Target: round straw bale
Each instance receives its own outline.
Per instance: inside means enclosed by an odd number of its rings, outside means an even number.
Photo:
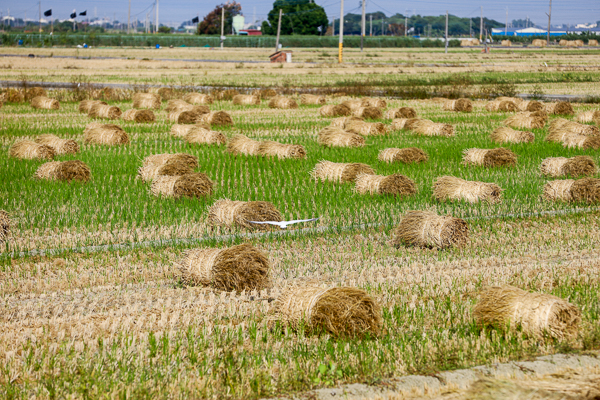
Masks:
[[[36,96],[38,97],[34,97],[31,101],[31,105],[33,108],[40,109],[46,109],[57,110],[60,108],[60,104],[58,100],[47,98],[49,97],[41,96]]]
[[[543,188],[543,193],[542,197],[546,200],[553,201],[572,201],[571,189],[575,181],[571,179],[567,179],[563,180],[557,180],[548,182]]]
[[[306,158],[306,151],[304,147],[300,145],[288,144],[284,144],[273,141],[264,141],[260,142],[257,150],[257,154],[262,156],[275,157],[279,159],[296,158],[302,159]]]
[[[126,112],[122,114],[122,119],[126,121],[132,121],[138,123],[145,123],[154,122],[156,119],[154,112],[148,109],[141,110],[131,109],[126,111]]]
[[[169,121],[178,123],[179,124],[194,124],[201,116],[210,112],[207,106],[191,106],[183,110],[182,108],[175,111],[170,112],[168,116]]]
[[[573,200],[579,202],[596,203],[600,202],[600,179],[592,178],[582,178],[575,181],[571,187],[571,195]]]
[[[497,185],[493,183],[480,182],[476,181],[468,181],[452,176],[443,176],[437,178],[433,185],[433,195],[438,201],[453,200],[464,200],[470,203],[476,203],[482,201],[490,203],[495,203],[501,201],[502,189]]]
[[[183,100],[179,99],[173,99],[168,101],[166,107],[165,106],[165,111],[169,113],[175,111],[185,111],[193,108],[193,105]]]
[[[533,100],[529,101],[523,101],[520,103],[518,103],[518,109],[521,111],[527,111],[532,112],[544,110],[544,105],[540,102]]]
[[[198,105],[208,105],[213,104],[214,100],[214,99],[211,95],[207,94],[195,93],[187,93],[183,98],[183,100],[191,104]]]
[[[563,115],[573,115],[574,111],[572,105],[568,102],[560,101],[562,102],[553,103],[549,103],[545,105],[545,110],[548,114]]]
[[[358,117],[366,119],[379,119],[383,118],[383,114],[380,108],[374,107],[360,107],[353,111],[353,116]]]
[[[259,96],[253,95],[244,95],[240,94],[233,97],[233,104],[236,105],[259,105],[261,104],[261,100]]]
[[[120,126],[112,124],[89,124],[84,131],[84,143],[107,145],[123,145],[129,143],[129,138],[127,134]]]
[[[227,112],[223,111],[218,111],[214,112],[206,113],[201,115],[197,118],[196,122],[201,123],[206,123],[212,126],[233,126],[233,121],[231,117]]]
[[[565,147],[569,148],[590,149],[595,149],[595,150],[600,148],[600,137],[582,135],[569,131],[559,129],[555,129],[550,132],[546,137],[545,141],[560,143]]]
[[[180,176],[193,173],[193,169],[189,165],[182,161],[172,161],[167,163],[161,164],[148,164],[143,166],[139,168],[138,173],[138,178],[146,182],[151,181],[160,176]]]
[[[499,144],[504,143],[530,143],[535,140],[535,136],[532,132],[520,131],[514,130],[508,127],[498,127],[492,132],[490,136],[491,140]]]
[[[84,100],[79,103],[79,105],[78,109],[80,113],[88,114],[91,108],[94,104],[98,104],[109,105],[105,102],[100,100]]]
[[[361,107],[372,107],[381,108],[385,109],[387,107],[387,103],[384,99],[376,98],[363,98],[361,101]]]
[[[46,97],[47,97],[47,93],[46,90],[41,87],[34,87],[27,89],[25,92],[25,101],[29,101],[34,98],[39,96]]]
[[[46,163],[40,166],[34,175],[37,178],[41,179],[63,181],[70,182],[74,180],[82,182],[88,182],[91,178],[91,171],[88,165],[81,161],[77,160],[59,162],[55,161]]]
[[[122,115],[122,111],[117,107],[104,104],[100,103],[95,103],[89,108],[88,116],[93,118],[112,119],[110,120],[118,119]]]
[[[399,162],[407,164],[424,162],[428,161],[428,155],[421,149],[414,147],[408,148],[388,148],[384,149],[379,152],[378,159],[381,161],[389,163],[395,162]]]
[[[190,144],[215,144],[219,145],[226,144],[227,140],[224,134],[220,132],[207,129],[202,127],[194,126],[184,137],[185,141]]]
[[[332,121],[330,125],[331,126],[342,128],[345,128],[348,123],[355,121],[365,121],[361,118],[352,116],[348,116],[346,117],[340,117],[333,120]]]
[[[339,182],[355,182],[358,175],[365,174],[375,175],[375,171],[368,165],[360,163],[336,163],[324,160],[317,164],[311,173],[312,177],[317,180]]]
[[[596,123],[600,122],[600,110],[590,110],[577,114],[576,118],[577,122],[584,123],[592,122],[596,122]]]
[[[388,133],[387,126],[382,123],[378,122],[367,122],[360,120],[352,120],[345,123],[345,127],[344,128],[346,131],[367,136],[373,136],[384,135]]]
[[[518,110],[517,106],[514,102],[510,101],[502,100],[497,100],[487,103],[485,107],[487,109],[485,110],[496,112],[514,112]]]
[[[144,109],[161,109],[161,99],[160,95],[153,93],[134,93],[133,98],[133,108]]]
[[[199,165],[198,161],[198,157],[185,153],[177,153],[173,154],[167,153],[158,154],[147,156],[143,161],[143,166],[147,166],[151,165],[156,166],[161,166],[166,164],[177,163],[182,163],[193,169],[197,168]]]
[[[76,154],[80,151],[79,146],[76,141],[69,139],[62,139],[55,135],[49,134],[39,135],[35,140],[36,143],[49,146],[53,148],[56,155],[72,154]]]
[[[269,99],[273,97],[277,96],[277,92],[272,89],[268,88],[266,89],[262,89],[256,90],[252,92],[253,95],[257,95],[262,99]]]
[[[592,158],[587,156],[576,156],[571,158],[559,157],[552,157],[544,159],[541,164],[540,170],[543,175],[554,177],[571,176],[573,177],[594,175],[597,170],[596,166]]]
[[[361,174],[357,176],[355,181],[356,185],[354,189],[356,193],[365,194],[375,194],[401,196],[407,196],[415,194],[417,191],[417,187],[414,181],[403,175],[399,174],[395,174],[387,176],[367,174]]]
[[[269,274],[270,264],[265,254],[249,244],[243,244],[222,249],[196,249],[186,252],[184,259],[178,265],[182,281],[189,285],[197,285],[210,286],[216,289],[230,292],[234,290],[238,292],[244,291],[261,290],[265,288],[269,281]]]
[[[273,227],[267,224],[255,224],[248,221],[266,222],[267,221],[281,222],[282,218],[281,214],[272,203],[261,201],[252,201],[248,202],[238,201],[232,201],[228,199],[221,199],[216,202],[210,207],[208,219],[211,224],[230,226],[237,225],[248,228],[263,230],[267,230]]]
[[[240,94],[236,89],[217,90],[216,89],[211,92],[212,97],[216,100],[232,100],[234,96]]]
[[[4,210],[0,210],[0,243],[4,243],[6,240],[8,236],[10,228],[10,217],[8,213]]]
[[[517,155],[510,150],[505,148],[483,149],[472,148],[464,150],[463,164],[468,165],[474,165],[488,167],[515,166],[517,162]]]
[[[292,285],[283,292],[277,299],[275,303],[276,314],[283,323],[295,329],[304,326],[310,332],[317,332],[323,330],[334,336],[345,337],[363,337],[367,335],[376,336],[380,334],[382,323],[382,315],[381,306],[363,290],[350,287],[335,287],[323,288],[315,284],[307,285]]]
[[[449,111],[466,112],[472,112],[473,108],[472,102],[469,99],[463,98],[455,100],[448,100],[443,106],[443,110]]]
[[[209,130],[210,130],[210,125],[209,125],[205,123],[198,123],[193,125],[185,124],[174,124],[171,128],[170,132],[172,136],[177,137],[185,137],[190,130],[196,127],[203,128]]]
[[[361,147],[365,145],[365,139],[361,135],[351,132],[346,131],[341,128],[330,126],[325,128],[318,133],[318,143],[325,146],[332,147]]]
[[[9,88],[6,92],[4,97],[7,102],[12,103],[21,103],[25,101],[25,96],[23,92],[17,89]]]
[[[414,108],[408,107],[401,107],[399,108],[391,109],[387,111],[386,110],[385,117],[387,119],[404,118],[416,118],[417,114]]]
[[[362,100],[358,99],[353,99],[351,100],[347,100],[341,103],[343,105],[347,107],[353,112],[362,107],[363,107],[363,103]]]
[[[441,216],[429,211],[412,210],[407,212],[393,232],[395,236],[393,242],[394,246],[399,247],[405,244],[422,247],[436,248],[444,248],[452,246],[460,246],[467,242],[469,234],[469,228],[467,222],[462,219],[449,216]]]
[[[260,144],[260,142],[251,139],[244,135],[239,134],[232,137],[227,144],[227,151],[232,154],[237,155],[257,155]]]
[[[581,135],[592,136],[600,136],[600,130],[598,127],[567,120],[563,118],[557,118],[550,123],[549,130],[550,133],[557,130],[563,130],[573,132]]]
[[[330,117],[347,116],[351,115],[351,109],[342,103],[337,105],[326,105],[320,108],[319,111],[320,115],[326,117]]]
[[[295,100],[286,97],[280,96],[276,96],[271,99],[268,104],[269,108],[280,109],[294,109],[298,108],[298,105]]]
[[[211,195],[213,191],[214,182],[210,180],[206,174],[202,173],[190,173],[180,176],[159,176],[154,179],[150,190],[153,195],[158,196],[178,198],[183,197],[193,198],[198,197]]]
[[[172,88],[165,87],[157,89],[157,92],[161,99],[162,100],[168,100],[173,99],[176,95],[177,97],[177,92]]]
[[[432,121],[424,119],[408,119],[405,124],[405,129],[409,129],[413,132],[420,135],[427,136],[433,136],[454,137],[454,128],[452,125],[443,123],[436,123]]]
[[[544,127],[546,123],[546,119],[541,115],[533,115],[528,112],[522,112],[514,115],[508,118],[504,121],[504,125],[509,126],[515,128],[524,128],[533,129],[540,128]]]
[[[323,105],[327,103],[325,96],[316,95],[310,94],[303,94],[300,96],[300,100],[301,104],[306,105]]]
[[[390,129],[394,131],[398,131],[400,130],[407,129],[406,124],[409,119],[405,118],[397,118],[392,121],[392,122],[390,126]]]
[[[23,140],[13,144],[9,151],[9,156],[22,159],[53,159],[55,155],[55,150],[51,147],[47,145],[39,144],[32,141],[27,140]]]
[[[569,338],[577,336],[581,319],[581,313],[576,306],[558,297],[540,293],[529,293],[518,288],[510,286],[497,286],[487,288],[479,294],[479,301],[473,310],[473,315],[479,327],[490,326],[502,329],[504,328],[513,329],[520,327],[526,335],[542,339],[545,335],[559,339]]]

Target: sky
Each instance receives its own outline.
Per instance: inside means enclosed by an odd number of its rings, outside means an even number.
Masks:
[[[462,17],[478,17],[482,6],[484,16],[505,23],[507,10],[509,22],[515,19],[524,19],[528,16],[535,23],[541,26],[547,26],[549,0],[481,0],[477,1],[467,0],[415,0],[409,1],[387,0],[366,0],[366,12],[382,11],[388,16],[398,13],[413,15],[442,15],[448,10],[450,14]],[[41,4],[42,12],[48,9],[53,9],[53,18],[66,19],[75,8],[78,13],[87,10],[88,17],[105,17],[127,22],[128,2],[124,0],[80,1],[68,0],[42,0]],[[159,20],[161,24],[176,25],[195,16],[199,15],[201,19],[224,0],[159,0]],[[552,25],[600,22],[600,0],[580,0],[574,1],[554,0],[552,6]],[[0,11],[5,17],[9,11],[12,17],[37,19],[39,12],[38,0],[0,0]],[[255,15],[258,20],[265,19],[273,4],[273,0],[237,0],[242,6],[242,11],[246,18],[246,22],[251,22]],[[132,19],[145,20],[146,13],[153,10],[155,0],[131,0],[131,9]],[[340,16],[340,0],[313,0],[319,5],[324,7],[330,20]],[[345,0],[344,13],[360,13],[360,0]]]

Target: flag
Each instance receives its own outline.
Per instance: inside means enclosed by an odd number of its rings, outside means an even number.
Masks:
[[[44,12],[44,16],[46,16],[47,17],[52,15],[52,9],[50,9]]]
[[[199,17],[195,17],[190,21],[193,23],[199,23]]]
[[[73,19],[77,17],[77,16],[76,12],[74,12],[70,14],[70,18]]]
[[[87,10],[86,10],[83,12],[79,13],[80,16],[86,16],[87,14]]]

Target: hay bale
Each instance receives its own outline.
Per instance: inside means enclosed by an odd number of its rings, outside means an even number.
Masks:
[[[353,115],[360,118],[367,119],[379,119],[383,118],[383,114],[380,108],[374,107],[360,107],[353,111],[352,115]]]
[[[514,115],[506,119],[503,123],[504,125],[509,126],[513,128],[519,128],[536,129],[543,128],[546,123],[546,118],[540,115],[533,115],[528,112],[523,112]]]
[[[577,134],[588,136],[600,136],[600,130],[598,127],[567,120],[563,118],[557,118],[551,122],[549,128],[549,132],[552,133],[556,131],[568,131],[573,132]]]
[[[172,88],[167,88],[163,87],[158,89],[157,92],[161,99],[162,100],[170,100],[177,96],[177,91]]]
[[[33,108],[40,109],[57,110],[60,108],[60,104],[57,100],[53,99],[43,96],[36,96],[38,97],[34,97],[31,101],[31,105]]]
[[[453,200],[464,200],[470,203],[476,203],[482,201],[489,203],[496,203],[501,201],[502,190],[496,183],[491,183],[465,180],[451,176],[443,176],[437,178],[433,185],[433,195],[438,201]]]
[[[195,249],[186,252],[182,261],[177,264],[181,279],[186,285],[195,285],[210,286],[216,289],[229,292],[234,291],[240,292],[265,289],[269,282],[269,274],[270,264],[265,254],[249,244],[242,244],[223,249]]]
[[[399,108],[391,109],[387,111],[386,110],[385,117],[387,119],[404,118],[416,118],[417,114],[414,108],[408,107],[401,107]]]
[[[501,46],[511,47],[512,44],[510,40],[502,40],[501,42]]]
[[[561,143],[565,147],[570,148],[589,149],[593,149],[595,150],[600,149],[600,137],[593,136],[589,136],[578,134],[567,130],[555,129],[547,135],[545,140],[551,142]]]
[[[576,337],[581,323],[581,313],[576,306],[558,297],[540,293],[529,293],[513,286],[495,286],[484,289],[479,296],[479,301],[473,310],[473,315],[478,326],[482,327],[486,326],[513,329],[520,327],[526,335],[542,339],[545,335],[559,339]]]
[[[126,112],[122,114],[122,119],[126,121],[130,121],[138,123],[146,123],[155,122],[156,118],[154,112],[151,110],[146,109],[142,110],[131,109],[126,111]]]
[[[161,99],[160,95],[153,93],[134,93],[133,98],[133,108],[144,109],[155,109],[157,110],[161,108]]]
[[[410,119],[405,122],[405,129],[409,129],[413,132],[420,135],[427,136],[433,136],[454,137],[454,128],[452,125],[443,123],[436,123],[432,121],[423,119]]]
[[[344,128],[351,122],[356,121],[365,121],[361,118],[352,116],[348,116],[346,117],[340,117],[333,120],[332,121],[330,125],[331,126],[335,127]]]
[[[425,162],[428,161],[428,155],[421,149],[413,147],[408,148],[387,148],[380,151],[378,156],[378,160],[389,163],[396,162],[400,162],[406,164]]]
[[[358,99],[354,99],[350,100],[347,100],[341,103],[343,105],[347,107],[351,110],[352,113],[362,107],[363,107],[363,103],[362,100]]]
[[[533,100],[529,101],[523,101],[519,103],[518,102],[518,107],[519,111],[527,111],[532,112],[539,111],[543,111],[545,107],[544,106],[541,102]]]
[[[387,126],[382,123],[378,122],[367,122],[360,120],[351,120],[346,122],[344,128],[346,131],[367,136],[378,136],[387,134],[388,132]]]
[[[326,105],[320,108],[319,111],[320,115],[326,117],[334,117],[347,116],[351,115],[351,109],[342,103],[337,105]]]
[[[88,114],[89,117],[95,118],[108,119],[112,120],[120,118],[123,112],[117,107],[104,104],[100,103],[94,103],[90,108]]]
[[[406,124],[409,119],[407,118],[395,118],[390,125],[390,129],[394,131],[399,131],[405,129],[407,129]]]
[[[577,202],[598,203],[600,202],[600,179],[592,178],[584,178],[575,180],[571,188],[571,196],[573,200]]]
[[[240,94],[233,97],[233,104],[236,105],[259,105],[261,104],[261,100],[259,96],[253,95],[244,95]]]
[[[78,109],[80,113],[88,114],[91,108],[94,104],[96,104],[109,105],[105,102],[100,100],[84,100],[79,103]]]
[[[17,89],[9,88],[4,94],[5,101],[11,103],[21,103],[25,101],[25,96],[23,92]]]
[[[597,170],[596,166],[592,158],[587,156],[576,156],[571,158],[559,157],[550,157],[543,160],[540,167],[540,172],[544,175],[552,177],[572,176],[573,177],[594,175]]]
[[[549,114],[560,115],[574,115],[574,111],[572,105],[568,102],[560,101],[562,102],[550,103],[546,103],[544,106],[544,111]]]
[[[88,165],[81,161],[77,160],[74,160],[61,162],[55,161],[46,163],[40,166],[35,172],[34,176],[39,179],[62,181],[70,182],[73,181],[88,182],[91,178],[91,171]]]
[[[269,108],[280,109],[294,109],[298,108],[298,105],[295,100],[286,97],[280,96],[275,96],[270,100],[268,104]]]
[[[93,123],[88,125],[84,131],[84,142],[90,144],[113,145],[123,145],[129,143],[129,138],[127,134],[120,126],[112,124],[103,124]]]
[[[314,179],[324,181],[330,181],[338,183],[349,182],[355,182],[357,177],[362,174],[374,175],[375,171],[369,165],[361,163],[336,163],[324,160],[319,162],[311,172],[311,175]]]
[[[548,182],[543,188],[543,193],[542,197],[546,200],[551,201],[564,201],[568,202],[573,200],[572,196],[571,189],[575,181],[571,179],[566,179],[564,180],[557,180]]]
[[[202,173],[189,173],[181,176],[159,176],[154,179],[150,189],[152,195],[157,196],[179,198],[183,197],[192,198],[212,195],[213,191],[214,182],[210,180],[206,174]]]
[[[198,123],[193,125],[185,124],[174,124],[171,128],[170,132],[172,136],[182,138],[186,136],[192,128],[198,127],[210,130],[210,125],[209,125],[205,123]]]
[[[34,98],[39,96],[43,97],[47,97],[47,93],[46,90],[41,87],[33,87],[26,90],[24,95],[25,97],[25,101],[29,101]]]
[[[162,164],[146,164],[138,169],[138,178],[146,182],[152,181],[160,176],[180,176],[193,173],[193,169],[189,165],[182,161],[172,161]]]
[[[292,158],[302,159],[306,158],[306,151],[304,147],[300,145],[286,144],[279,143],[274,141],[264,141],[259,144],[257,151],[257,154],[262,156],[275,157],[279,159],[283,159]]]
[[[535,47],[546,47],[547,45],[547,40],[538,39],[534,39],[532,42],[532,46]]]
[[[384,99],[376,98],[363,98],[361,101],[361,107],[372,107],[381,108],[385,109],[387,107],[387,103]]]
[[[232,137],[227,144],[227,151],[234,155],[258,155],[258,150],[260,146],[260,142],[251,139],[244,135],[239,134]]]
[[[300,97],[300,101],[302,105],[322,105],[326,104],[327,101],[325,96],[316,95],[310,94],[302,94]]]
[[[10,157],[13,157],[21,159],[53,159],[55,155],[55,150],[51,147],[47,145],[39,144],[32,141],[27,140],[23,140],[13,144],[10,148],[9,153]]]
[[[292,285],[283,292],[277,299],[275,303],[276,315],[284,324],[294,329],[303,328],[311,332],[325,331],[330,334],[337,337],[353,337],[376,336],[380,334],[382,325],[382,315],[381,306],[363,290],[350,287],[334,287],[324,288],[313,282],[308,285]]]
[[[194,124],[199,120],[201,116],[208,114],[210,111],[207,106],[191,106],[186,109],[180,109],[169,113],[168,116],[169,121],[178,123],[179,124]]]
[[[226,90],[215,90],[211,91],[211,93],[212,97],[216,100],[232,100],[234,96],[241,94],[236,90],[234,89],[228,89]]]
[[[450,100],[446,101],[443,105],[443,110],[447,111],[466,112],[472,112],[473,108],[472,102],[469,99],[463,98],[455,100]]]
[[[193,109],[193,105],[183,100],[179,99],[172,99],[167,102],[167,106],[165,107],[165,111],[169,113],[175,111],[184,111],[188,110]],[[210,110],[206,111],[209,112]]]
[[[147,166],[151,165],[156,166],[160,166],[173,163],[182,163],[193,169],[197,168],[199,165],[198,161],[198,157],[185,153],[177,153],[173,154],[169,153],[164,153],[147,156],[143,161],[143,166]]]
[[[269,99],[273,97],[277,96],[277,92],[273,89],[267,88],[268,89],[263,89],[255,90],[251,93],[254,95],[258,95],[261,99]]]
[[[325,128],[318,133],[318,138],[317,140],[319,144],[330,147],[361,147],[365,145],[365,139],[361,135],[351,132],[346,131],[341,128],[329,126]]]
[[[489,167],[512,167],[516,166],[517,160],[517,155],[510,150],[505,148],[485,149],[471,148],[473,149],[465,149],[463,153],[463,165],[471,165]]]
[[[495,142],[500,144],[505,143],[531,143],[535,140],[535,136],[532,132],[520,131],[514,130],[508,127],[498,127],[492,132],[490,136],[491,140]]]
[[[220,132],[211,130],[200,126],[193,126],[184,137],[184,140],[189,144],[214,144],[221,145],[226,144],[227,140],[224,134]]]
[[[197,93],[187,93],[183,98],[184,101],[191,104],[196,105],[208,105],[213,104],[214,100],[214,99],[211,95],[207,94]]]
[[[35,142],[42,145],[46,145],[52,147],[56,155],[73,154],[79,153],[80,149],[76,141],[69,139],[62,139],[55,135],[49,134],[44,134],[36,138]]]
[[[201,123],[206,123],[212,126],[233,126],[233,121],[231,117],[227,112],[223,111],[218,111],[214,112],[206,113],[201,115],[197,118],[196,122]]]
[[[11,223],[9,213],[4,210],[0,210],[0,243],[4,243],[7,239],[9,232]]]
[[[586,123],[591,122],[600,123],[600,110],[590,110],[577,114],[576,119],[576,121],[582,123]]]
[[[262,230],[270,230],[272,226],[265,224],[255,224],[248,221],[255,221],[259,222],[272,221],[279,222],[283,220],[281,214],[272,203],[263,201],[252,201],[248,202],[238,201],[232,201],[228,199],[221,199],[216,202],[210,207],[208,219],[210,223],[217,225],[231,226],[236,225],[247,228]]]
[[[469,228],[467,222],[462,219],[449,216],[441,216],[429,211],[412,210],[407,212],[393,232],[394,236],[393,243],[394,247],[400,247],[405,244],[421,247],[434,248],[445,248],[455,246],[461,246],[467,242],[469,234]]]
[[[485,107],[487,111],[496,112],[514,112],[518,110],[517,104],[511,101],[501,100],[496,100],[487,103]]]
[[[417,187],[414,181],[404,175],[398,174],[393,174],[388,176],[368,174],[361,174],[356,177],[354,191],[360,194],[374,194],[400,196],[409,196],[417,193]]]

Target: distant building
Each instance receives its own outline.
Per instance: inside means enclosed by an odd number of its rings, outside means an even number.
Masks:
[[[241,15],[237,15],[232,18],[232,25],[235,32],[235,33],[239,34],[239,32],[243,29],[245,22],[245,17]]]
[[[507,29],[505,34],[505,29],[499,28],[492,28],[492,35],[502,35],[523,37],[530,36],[543,36],[548,34],[547,30],[540,29],[538,28],[531,27],[527,28],[519,29],[515,30],[514,28]],[[566,31],[554,31],[550,30],[550,36],[560,36],[568,34]]]
[[[255,29],[243,29],[245,30],[240,30],[238,34],[241,35],[255,36],[259,36],[263,34],[262,33],[261,30]]]

